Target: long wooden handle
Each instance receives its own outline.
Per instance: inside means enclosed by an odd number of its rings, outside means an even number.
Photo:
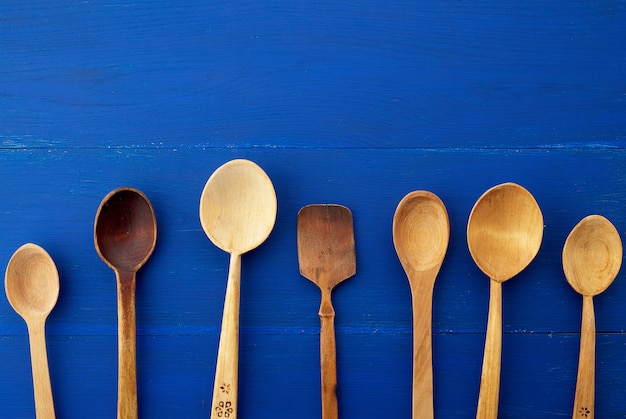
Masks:
[[[337,386],[336,355],[336,342],[334,324],[335,312],[331,300],[331,293],[329,289],[322,288],[322,299],[319,312],[321,323],[320,346],[321,376],[322,410],[322,419],[337,419],[338,415]]]
[[[476,419],[496,419],[498,412],[501,360],[502,336],[502,284],[492,279],[490,282],[490,293],[489,310],[482,370],[481,380]]]
[[[117,272],[118,331],[118,392],[117,415],[117,419],[137,419],[138,415],[137,398],[136,365],[136,327],[135,294],[136,287],[135,272]]]
[[[29,338],[33,381],[36,416],[37,419],[55,419],[55,413],[49,372],[45,336],[45,317],[38,321],[34,321],[28,324]]]
[[[240,288],[241,256],[237,254],[231,254],[220,337],[212,401],[211,414],[211,419],[224,418],[237,419],[238,371],[239,312],[240,308]]]
[[[573,414],[572,418],[581,418],[590,419],[594,418],[595,378],[595,342],[596,338],[595,319],[593,300],[591,296],[583,295],[583,305],[581,329],[579,360],[575,396]]]
[[[413,378],[412,401],[412,419],[434,419],[433,384],[432,345],[432,302],[433,290],[432,286],[417,286],[424,281],[412,281],[416,285],[415,290],[412,285],[413,331]]]

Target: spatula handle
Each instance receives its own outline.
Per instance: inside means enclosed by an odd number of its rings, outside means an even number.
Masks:
[[[594,418],[595,378],[595,346],[596,336],[594,306],[592,297],[585,295],[583,298],[583,306],[581,330],[579,360],[573,413],[572,417],[590,419]]]
[[[48,364],[45,337],[45,317],[39,321],[28,324],[30,349],[33,379],[34,393],[36,416],[37,419],[55,419],[55,414]]]
[[[136,287],[135,272],[116,272],[117,280],[118,324],[118,392],[117,415],[117,419],[134,419],[138,418],[137,395],[136,368],[136,327],[135,294]]]
[[[336,344],[334,324],[335,312],[331,302],[330,294],[330,290],[322,289],[322,299],[319,312],[321,323],[320,346],[321,368],[322,417],[322,419],[337,419],[338,415],[337,388],[336,351]]]
[[[240,291],[241,256],[233,253],[230,257],[230,262],[224,307],[218,352],[211,411],[211,419],[224,418],[237,419],[238,373],[238,353],[239,331]]]
[[[476,419],[496,419],[498,412],[501,360],[502,336],[502,284],[492,279],[490,282],[490,291],[489,310],[485,344],[480,389]]]

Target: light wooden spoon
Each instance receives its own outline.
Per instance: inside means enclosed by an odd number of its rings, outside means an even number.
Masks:
[[[413,398],[412,416],[414,418],[434,418],[432,352],[432,302],[434,283],[444,258],[448,245],[450,230],[448,215],[443,202],[433,193],[426,191],[415,191],[406,195],[400,202],[396,210],[393,221],[393,239],[397,254],[409,280],[412,296],[413,322]]]
[[[60,287],[57,269],[52,259],[44,249],[32,243],[28,243],[20,247],[12,256],[7,267],[5,277],[5,289],[7,297],[12,307],[26,322],[29,335],[36,415],[37,419],[55,419],[55,413],[48,366],[45,336],[45,323],[47,318],[57,301]]]
[[[540,247],[543,234],[543,218],[539,207],[533,196],[521,186],[513,183],[504,183],[488,190],[478,200],[471,211],[467,228],[467,238],[469,250],[476,264],[490,279],[490,290],[489,311],[479,396],[476,418],[497,418],[500,381],[502,334],[502,283],[518,274],[534,259]]]
[[[321,302],[319,313],[321,324],[320,347],[321,367],[322,419],[334,419],[338,418],[336,355],[336,346],[334,324],[335,313],[331,300],[331,293],[334,287],[356,273],[356,259],[352,215],[349,209],[343,206],[326,204],[316,204],[303,207],[298,214],[297,238],[300,273],[319,287],[321,291]]]
[[[230,253],[230,260],[215,376],[211,414],[211,418],[226,417],[233,419],[237,417],[239,322],[241,255],[257,247],[266,240],[274,226],[277,212],[277,201],[275,191],[271,181],[265,172],[257,165],[249,160],[237,159],[228,162],[218,168],[209,178],[202,193],[200,201],[200,219],[202,227],[209,238],[218,248]]]
[[[97,211],[94,226],[94,241],[96,250],[101,259],[116,273],[118,314],[118,392],[117,415],[118,419],[133,419],[138,417],[136,369],[136,317],[135,306],[136,272],[148,259],[154,250],[156,242],[156,218],[151,204],[143,193],[133,188],[123,187],[114,190],[105,196]]]
[[[595,387],[595,319],[593,301],[593,296],[600,294],[612,283],[619,271],[622,261],[622,245],[619,233],[610,221],[599,215],[590,215],[579,222],[570,233],[564,245],[562,257],[564,272],[567,280],[574,290],[583,296],[583,304],[579,360],[573,413],[573,417],[593,418],[595,414],[594,409]]]

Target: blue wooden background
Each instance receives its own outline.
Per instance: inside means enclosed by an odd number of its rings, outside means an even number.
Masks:
[[[158,226],[157,249],[139,274],[137,292],[139,409],[141,418],[208,418],[229,256],[212,245],[199,226],[199,194],[212,171],[231,158],[248,158],[258,163],[274,181],[279,205],[276,227],[265,244],[243,257],[240,358],[240,418],[320,418],[318,288],[298,274],[295,218],[300,207],[313,203],[341,203],[353,211],[357,252],[357,275],[335,289],[340,417],[349,418],[411,417],[411,301],[408,283],[394,251],[390,227],[396,205],[410,190],[425,189],[436,193],[447,206],[451,224],[450,247],[435,287],[433,321],[434,343],[435,410],[437,418],[470,418],[475,414],[486,324],[489,282],[473,263],[466,246],[466,220],[475,201],[487,188],[506,181],[519,182],[534,194],[546,219],[543,244],[536,260],[522,274],[503,285],[504,325],[500,418],[571,417],[576,375],[582,298],[567,285],[561,267],[561,248],[571,228],[586,215],[598,212],[611,220],[625,238],[626,217],[626,2],[622,0],[558,1],[284,1],[2,1],[0,8],[0,266],[25,241],[45,247],[60,269],[61,297],[47,324],[50,370],[58,418],[113,418],[116,410],[117,329],[114,273],[98,258],[93,245],[93,220],[100,201],[110,190],[125,185],[140,188],[154,204]],[[596,298],[597,336],[596,418],[626,417],[626,269],[606,292]],[[32,418],[34,413],[26,326],[4,298],[0,298],[0,418]]]

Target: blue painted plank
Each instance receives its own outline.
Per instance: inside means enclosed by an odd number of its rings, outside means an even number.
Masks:
[[[148,3],[113,0],[105,2],[4,1],[0,7],[2,34],[0,41],[0,147],[204,146],[371,147],[496,147],[625,146],[626,125],[623,77],[626,71],[626,2],[597,0],[575,3],[559,0],[540,5],[520,0],[500,2],[406,1],[322,1],[294,3],[276,0],[262,2],[190,1],[176,4],[161,0]]]
[[[242,417],[319,418],[321,414],[317,344],[320,338],[315,334],[266,336],[242,333],[240,356],[240,413]],[[504,334],[500,417],[571,417],[576,370],[578,337],[574,334]],[[411,338],[410,334],[373,334],[363,335],[340,335],[338,341],[338,365],[340,415],[347,418],[410,417],[411,404]],[[187,418],[206,418],[209,414],[214,363],[207,360],[207,355],[217,344],[215,336],[142,336],[138,340],[138,372],[140,417],[165,418],[180,416]],[[51,336],[48,340],[51,375],[58,417],[79,417],[114,418],[116,401],[115,336]],[[479,388],[483,339],[480,335],[443,334],[434,336],[435,417],[448,418],[473,417]],[[0,416],[22,418],[34,417],[26,340],[25,336],[4,337],[0,349],[0,359],[10,359],[0,373]],[[626,367],[623,355],[624,335],[600,334],[598,338],[596,417],[624,417],[626,409],[620,390],[626,384],[623,372]]]
[[[623,208],[626,189],[623,173],[626,157],[623,149],[500,150],[436,149],[169,149],[0,149],[0,263],[5,265],[14,249],[31,240],[47,249],[58,265],[61,279],[60,299],[48,322],[51,373],[60,417],[113,416],[116,394],[116,311],[114,273],[98,258],[93,247],[93,219],[100,200],[113,188],[127,184],[141,189],[154,204],[158,225],[157,247],[150,261],[139,271],[137,296],[140,405],[145,418],[206,417],[210,397],[229,256],[212,245],[203,233],[198,220],[199,195],[209,174],[226,160],[243,157],[254,160],[266,170],[276,187],[279,205],[277,225],[266,243],[243,258],[241,322],[241,415],[248,417],[319,417],[318,289],[298,274],[295,227],[297,210],[308,203],[335,202],[347,205],[353,211],[357,252],[357,274],[333,292],[337,328],[341,413],[347,418],[410,416],[411,309],[408,284],[392,247],[391,223],[395,206],[408,191],[427,188],[440,196],[448,208],[451,225],[450,247],[435,287],[433,320],[437,413],[442,418],[472,417],[476,404],[488,303],[488,279],[475,267],[465,244],[465,227],[470,210],[482,192],[497,183],[514,180],[533,192],[545,216],[545,236],[538,258],[522,274],[504,285],[504,344],[501,417],[554,417],[570,415],[576,371],[581,299],[566,283],[560,265],[561,248],[570,229],[588,213],[602,213],[615,223],[622,236],[626,225]],[[598,330],[598,417],[622,417],[626,411],[621,393],[626,375],[624,298],[626,287],[622,274],[606,292],[595,299]],[[0,373],[0,417],[29,417],[33,411],[25,326],[4,298],[0,298],[0,356],[6,366]]]

